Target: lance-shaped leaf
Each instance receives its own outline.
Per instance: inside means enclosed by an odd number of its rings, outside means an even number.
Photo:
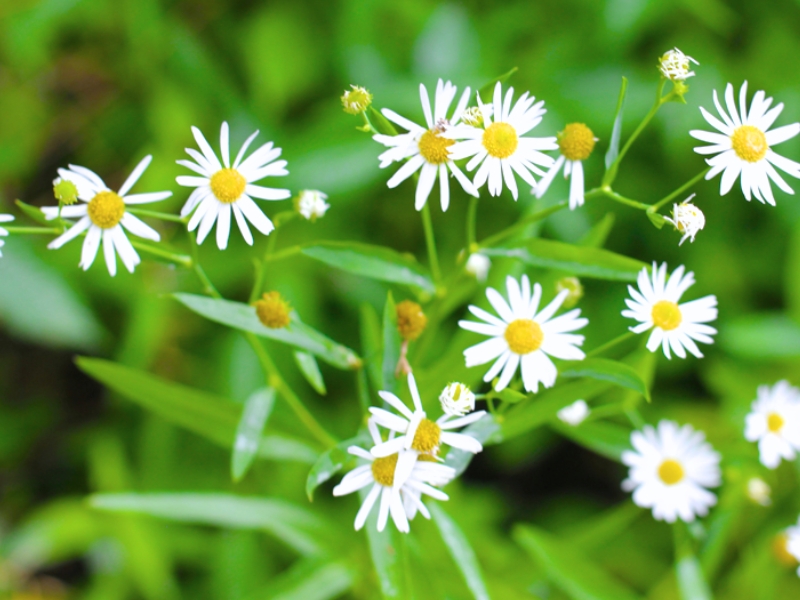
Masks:
[[[304,377],[314,390],[321,395],[327,395],[326,387],[321,372],[314,356],[308,352],[295,351],[294,354],[295,361]]]
[[[432,502],[430,506],[430,512],[434,522],[438,528],[444,542],[456,565],[463,575],[468,587],[476,600],[489,600],[489,595],[475,553],[463,532],[456,522],[436,503]]]
[[[498,248],[485,248],[481,251],[487,255],[514,258],[532,266],[563,271],[582,277],[633,282],[642,268],[648,267],[645,263],[604,249],[574,245],[556,241],[534,238],[525,241],[512,247]]]
[[[330,600],[341,597],[354,583],[355,576],[352,567],[339,562],[332,562],[321,560],[317,557],[309,557],[298,561],[288,569],[272,579],[267,588],[260,590],[258,595],[249,597],[254,598],[269,598],[273,600]]]
[[[514,67],[507,72],[495,78],[488,83],[481,87],[478,93],[482,102],[487,103],[492,102],[494,88],[498,82],[503,83],[507,81],[518,69],[518,67]]]
[[[275,390],[271,388],[264,388],[254,392],[246,401],[236,431],[231,462],[232,479],[237,482],[242,478],[249,468],[258,451],[263,430],[274,406],[275,400]]]
[[[650,394],[647,384],[638,372],[627,364],[607,359],[597,358],[589,358],[579,361],[572,361],[562,364],[559,370],[560,377],[573,378],[586,377],[598,380],[611,382],[619,386],[633,390],[643,395],[648,402],[650,402]]]
[[[575,427],[558,421],[553,421],[552,428],[581,445],[596,453],[621,463],[621,458],[623,451],[631,449],[630,436],[631,430],[615,423],[604,421],[586,421]]]
[[[352,242],[326,242],[303,248],[303,254],[330,266],[372,279],[407,285],[432,293],[435,291],[435,286],[427,270],[412,258],[385,247]]]
[[[393,123],[388,120],[383,114],[372,106],[369,106],[367,110],[369,120],[376,131],[380,134],[392,136],[396,135],[399,133]]]
[[[624,104],[625,100],[628,81],[627,78],[623,77],[617,104],[608,150],[605,157],[605,167],[607,171],[607,177],[609,170],[615,162],[619,153],[619,147],[621,136]],[[612,179],[616,172],[616,167],[610,175]]]
[[[238,302],[185,293],[178,293],[173,296],[192,311],[210,320],[238,330],[251,332],[261,337],[285,343],[313,354],[331,365],[341,369],[361,368],[362,361],[354,351],[332,340],[309,326],[302,323],[296,313],[292,311],[290,324],[284,328],[268,328],[261,323],[256,314],[254,307]]]
[[[492,443],[493,439],[500,432],[500,427],[492,415],[486,414],[479,420],[471,424],[460,432],[474,438],[483,444]],[[464,472],[475,455],[471,452],[455,448],[451,448],[448,452],[444,463],[456,470],[456,477],[460,475]]]
[[[391,292],[388,292],[382,320],[382,343],[383,347],[382,374],[382,385],[381,390],[395,392],[397,388],[397,379],[394,375],[399,361],[401,340],[397,325],[397,318],[396,305],[393,299]]]

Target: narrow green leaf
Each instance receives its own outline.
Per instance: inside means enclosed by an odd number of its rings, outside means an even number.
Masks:
[[[346,450],[351,446],[360,446],[364,447],[370,445],[371,441],[367,434],[363,433],[355,437],[345,440],[333,447],[322,453],[312,467],[307,477],[306,484],[306,491],[309,501],[313,501],[313,494],[317,487],[330,479],[339,472],[352,457]]]
[[[177,293],[172,296],[196,313],[210,320],[239,330],[251,332],[262,337],[285,343],[313,354],[335,367],[342,369],[352,369],[361,367],[362,362],[355,352],[348,348],[335,342],[309,326],[302,323],[296,313],[292,312],[290,325],[285,328],[272,329],[265,326],[260,322],[252,306],[237,302],[184,293]]]
[[[385,247],[352,242],[325,242],[302,249],[303,254],[333,267],[372,279],[407,285],[431,293],[435,292],[435,286],[427,270],[412,258]]]
[[[506,388],[499,392],[493,393],[498,397],[504,402],[514,404],[519,403],[519,402],[528,398],[528,395],[517,391],[510,388]]]
[[[274,407],[275,399],[275,390],[271,388],[264,388],[254,392],[246,401],[236,430],[231,461],[232,480],[238,481],[242,478],[249,468],[258,451],[263,430]]]
[[[605,168],[608,171],[614,163],[619,153],[619,147],[621,135],[623,116],[623,110],[628,82],[627,78],[623,77],[619,95],[608,150],[605,157]]]
[[[527,265],[569,272],[577,276],[620,281],[635,281],[638,273],[648,265],[640,261],[599,248],[585,247],[549,240],[533,238],[512,247],[502,248],[485,248],[481,251],[490,256],[500,256],[518,259]]]
[[[567,378],[587,377],[598,380],[611,382],[619,386],[633,390],[643,395],[648,402],[650,402],[650,393],[646,383],[637,371],[628,365],[620,362],[601,358],[588,358],[581,361],[572,361],[563,363],[559,371],[560,376]]]
[[[787,359],[800,357],[800,325],[784,314],[752,314],[729,320],[720,332],[719,343],[723,350],[739,358],[767,361],[778,359]]]
[[[40,208],[27,204],[18,199],[14,202],[22,212],[37,223],[46,226],[53,226],[57,221],[48,221]]]
[[[514,67],[507,72],[495,78],[480,88],[479,92],[478,92],[482,102],[487,103],[492,102],[494,89],[498,82],[503,83],[507,81],[514,73],[518,71],[518,67]]]
[[[251,598],[268,598],[272,600],[329,600],[339,597],[352,587],[354,580],[354,575],[351,569],[343,564],[336,562],[323,562],[316,558],[309,558],[300,560],[272,580],[268,588]]]
[[[393,123],[388,120],[383,114],[372,106],[367,109],[369,121],[372,123],[374,129],[380,134],[393,136],[399,134]]]
[[[613,226],[615,221],[615,213],[609,212],[584,235],[579,242],[579,245],[588,247],[601,248],[604,246]]]
[[[381,389],[383,384],[382,371],[382,335],[381,322],[379,316],[372,306],[366,303],[362,303],[359,313],[360,319],[361,347],[370,381],[375,389]]]
[[[312,354],[300,351],[295,351],[294,354],[295,361],[304,377],[314,390],[321,395],[327,395],[326,387],[323,378],[316,360]]]
[[[631,431],[623,426],[607,421],[586,421],[577,426],[572,426],[556,420],[551,426],[558,432],[590,450],[620,463],[623,452],[631,449],[630,437]]]
[[[493,417],[489,413],[476,422],[471,424],[461,432],[474,438],[483,444],[495,441],[494,439],[500,431],[500,427]],[[473,453],[458,449],[453,448],[449,450],[445,459],[445,464],[456,470],[456,476],[460,475],[464,472],[475,455]]]
[[[673,525],[676,548],[676,557],[675,570],[679,589],[682,600],[712,600],[713,596],[697,559],[692,549],[692,541],[684,524],[680,521]]]
[[[164,380],[146,372],[103,360],[83,357],[78,357],[75,362],[81,370],[110,389],[170,422],[195,433],[227,449],[232,447],[240,418],[241,408],[233,402],[199,390]],[[304,443],[283,436],[266,436],[261,442],[258,453],[261,458],[288,460],[313,464],[318,454]]]
[[[515,540],[547,574],[548,578],[572,600],[638,600],[640,596],[582,555],[570,545],[539,529],[531,526],[517,525],[512,534]]]
[[[456,565],[463,575],[468,587],[476,600],[489,600],[489,595],[475,553],[468,540],[459,526],[437,503],[433,502],[429,507],[432,518],[438,529]]]
[[[285,500],[270,498],[254,498],[215,493],[165,493],[131,494],[100,494],[89,497],[90,506],[97,509],[110,511],[143,514],[174,521],[216,526],[226,528],[263,530],[271,533],[304,555],[321,551],[314,534],[328,529],[327,524],[311,511]]]
[[[508,410],[504,417],[499,434],[502,440],[506,440],[522,434],[551,421],[559,410],[579,399],[588,400],[607,390],[611,386],[607,382],[588,379],[584,379],[579,381],[563,384],[558,384],[553,388],[535,395],[531,395],[527,401],[519,403]]]
[[[384,309],[382,325],[383,352],[382,371],[382,385],[381,390],[396,392],[397,386],[397,379],[395,375],[396,368],[399,360],[401,340],[397,326],[397,317],[396,306],[391,292],[388,292],[387,299]]]

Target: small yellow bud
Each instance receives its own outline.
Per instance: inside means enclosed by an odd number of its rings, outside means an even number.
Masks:
[[[287,301],[283,299],[277,291],[272,291],[263,294],[262,299],[254,303],[257,315],[262,324],[269,328],[274,329],[283,328],[289,325],[290,321],[290,307]]]
[[[409,300],[405,300],[397,304],[396,308],[398,328],[399,333],[404,340],[411,341],[416,340],[423,332],[427,325],[427,318],[419,304]]]
[[[567,289],[568,293],[562,305],[563,308],[571,308],[575,306],[582,297],[584,292],[581,282],[577,277],[571,276],[560,278],[556,283],[556,290],[558,294]]]
[[[71,181],[58,177],[53,182],[53,189],[54,195],[60,204],[67,205],[73,205],[77,200],[78,191],[76,185]]]
[[[368,90],[360,86],[351,85],[352,90],[346,90],[341,98],[344,111],[349,114],[356,115],[362,113],[371,105],[373,96]]]

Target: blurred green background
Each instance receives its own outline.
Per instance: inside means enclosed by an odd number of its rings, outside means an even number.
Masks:
[[[391,191],[376,159],[381,150],[341,108],[338,97],[352,83],[366,86],[383,105],[415,120],[421,117],[417,85],[433,88],[439,76],[475,90],[516,65],[519,69],[509,83],[546,101],[547,115],[535,134],[553,135],[569,122],[586,122],[601,140],[587,167],[587,184],[599,182],[622,75],[630,79],[623,134],[627,136],[650,106],[658,80],[657,57],[675,45],[699,61],[685,105],[667,104],[628,155],[614,188],[645,203],[659,199],[704,168],[687,131],[706,127],[697,106],[712,107],[711,91],[744,81],[787,105],[777,125],[800,121],[800,89],[792,58],[800,54],[800,7],[797,1],[754,2],[621,0],[506,1],[502,3],[344,0],[334,2],[186,0],[0,0],[0,212],[16,213],[14,198],[37,206],[52,204],[51,181],[68,162],[90,167],[115,188],[145,153],[155,160],[134,191],[172,189],[175,195],[155,208],[176,213],[189,194],[173,182],[196,124],[215,146],[221,120],[230,122],[234,150],[255,129],[282,149],[291,175],[272,185],[327,192],[331,211],[315,224],[294,220],[280,231],[279,247],[312,240],[355,240],[389,246],[425,261],[424,237],[410,181]],[[83,500],[91,492],[218,491],[285,498],[307,506],[304,487],[309,465],[292,461],[259,461],[241,483],[230,482],[229,453],[105,391],[73,365],[75,353],[103,357],[242,402],[263,382],[254,356],[236,333],[198,318],[165,295],[177,290],[201,292],[193,275],[146,259],[133,276],[124,271],[110,279],[101,259],[86,274],[78,269],[80,243],[47,252],[44,238],[8,238],[0,264],[0,593],[12,598],[199,599],[379,597],[364,536],[351,531],[356,499],[332,499],[325,485],[309,507],[334,522],[341,567],[331,570],[264,532],[192,526],[93,510]],[[699,281],[689,295],[716,294],[720,302],[719,339],[703,361],[659,359],[652,404],[641,409],[650,422],[665,416],[700,427],[726,456],[723,506],[736,506],[735,527],[713,570],[719,598],[790,598],[800,593],[794,572],[771,553],[771,536],[797,519],[797,472],[791,464],[767,474],[742,436],[743,419],[758,384],[786,378],[800,384],[800,203],[776,189],[777,208],[745,202],[738,188],[720,199],[718,178],[694,189],[708,222],[695,243],[678,247],[678,233],[653,228],[642,213],[603,200],[547,219],[541,235],[573,243],[610,212],[615,221],[605,247],[640,260],[686,264]],[[542,428],[530,435],[487,450],[449,490],[448,510],[474,545],[493,598],[575,598],[510,536],[513,524],[526,521],[574,542],[581,552],[645,598],[676,598],[670,532],[618,490],[624,468]],[[365,302],[381,314],[388,287],[328,268],[301,257],[273,264],[265,285],[285,295],[307,322],[351,348],[361,349],[358,307]],[[407,543],[407,569],[415,598],[472,597],[433,526],[418,519]],[[298,373],[290,352],[269,346],[286,377],[328,429],[341,438],[353,437],[361,422],[354,376],[323,366],[328,395],[316,395]],[[225,253],[207,240],[200,253],[210,277],[226,297],[246,302],[253,276],[252,260],[267,247],[263,235],[250,250],[235,231]],[[621,283],[587,280],[582,310],[590,319],[585,348],[594,348],[623,331],[628,324],[619,314],[626,291]],[[467,196],[457,189],[447,214],[441,214],[435,190],[430,200],[443,268],[451,271],[463,246]],[[479,209],[479,239],[497,231],[531,208],[532,196],[490,198],[484,189]],[[747,476],[758,473],[774,487],[774,506],[768,509],[740,503]],[[429,369],[454,332],[461,307],[413,364]],[[306,435],[280,401],[268,427],[300,437]],[[166,243],[186,252],[186,236],[179,226],[157,224]],[[779,148],[789,158],[800,159],[800,143],[794,139]],[[568,186],[559,178],[545,200],[563,199]],[[312,589],[297,588],[297,581],[317,582]]]

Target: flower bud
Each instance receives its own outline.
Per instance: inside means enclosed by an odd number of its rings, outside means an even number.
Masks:
[[[694,71],[690,71],[690,63],[699,64],[696,60],[691,57],[684,54],[678,48],[673,48],[660,57],[658,67],[662,75],[666,78],[674,82],[681,82],[690,77],[695,75]]]
[[[753,502],[762,506],[767,506],[771,505],[771,489],[769,485],[760,478],[756,477],[748,479],[747,486],[747,496]]]
[[[273,329],[283,328],[289,325],[290,321],[290,307],[287,301],[282,298],[279,292],[275,291],[271,291],[263,294],[262,298],[254,303],[257,315],[261,323],[267,327]]]
[[[58,177],[53,182],[53,193],[58,202],[63,205],[73,205],[77,200],[78,191],[76,185],[71,181]]]
[[[490,259],[484,255],[479,253],[474,253],[469,256],[465,266],[466,271],[476,277],[479,282],[485,282],[487,278],[491,263]]]
[[[461,122],[467,125],[478,127],[482,126],[483,122],[483,115],[479,107],[472,106],[465,109],[460,118]]]
[[[583,422],[590,413],[590,410],[587,404],[584,400],[581,399],[563,408],[557,412],[557,417],[563,422],[572,426],[576,426]]]
[[[439,398],[443,411],[447,414],[453,416],[462,416],[469,412],[473,411],[475,407],[475,394],[464,383],[454,382],[447,385],[443,390]]]
[[[695,195],[693,194],[681,203],[673,205],[672,218],[667,217],[663,220],[672,224],[683,236],[679,243],[680,246],[688,237],[692,243],[696,235],[705,226],[705,217],[701,210],[690,202]]]
[[[371,105],[373,96],[364,88],[360,86],[351,85],[352,90],[346,90],[341,98],[344,111],[349,114],[356,115],[362,113]]]
[[[577,277],[571,276],[560,278],[556,283],[556,292],[559,293],[567,289],[568,293],[562,305],[563,308],[571,308],[575,306],[582,297],[584,292],[581,282]]]
[[[423,332],[427,325],[427,318],[419,304],[409,300],[405,300],[397,304],[396,309],[398,330],[402,338],[407,341],[412,341],[417,339]]]
[[[295,210],[304,218],[313,222],[318,218],[323,217],[330,206],[326,201],[327,195],[317,190],[302,190],[294,200]]]

